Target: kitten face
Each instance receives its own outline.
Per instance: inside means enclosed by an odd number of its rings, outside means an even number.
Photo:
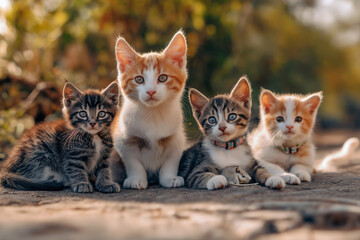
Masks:
[[[116,51],[117,65],[119,75],[118,78],[123,95],[132,100],[140,103],[148,107],[154,107],[174,98],[174,97],[182,93],[187,76],[186,65],[186,43],[184,35],[179,31],[173,38],[168,47],[161,53],[149,53],[141,55],[135,52],[122,37],[117,40],[115,51]]]
[[[200,128],[205,136],[212,140],[226,142],[241,136],[246,132],[251,111],[251,88],[248,80],[244,77],[242,77],[232,91],[230,95],[223,95],[217,96],[211,99],[208,99],[195,89],[190,89],[189,93],[190,103],[191,103],[194,115],[198,123]]]
[[[268,132],[278,144],[282,144],[288,141],[298,140],[299,142],[304,141],[308,138],[312,130],[316,116],[317,110],[320,104],[322,97],[322,93],[317,93],[306,96],[294,95],[281,95],[277,96],[268,90],[263,90],[260,97],[261,107],[261,117],[264,121],[265,127]]]
[[[67,82],[64,87],[63,96],[64,94],[64,109],[63,107],[64,118],[75,128],[81,129],[91,134],[96,134],[105,128],[109,127],[118,109],[117,105],[118,101],[118,86],[116,82],[111,83],[105,90],[101,91],[89,89],[83,92],[79,90],[71,83]]]

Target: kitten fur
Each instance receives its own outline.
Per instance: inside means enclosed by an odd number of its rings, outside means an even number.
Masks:
[[[210,99],[207,98],[195,89],[190,89],[189,93],[189,97],[194,116],[204,137],[202,140],[184,152],[181,159],[179,167],[179,175],[185,178],[185,186],[191,188],[205,188],[212,190],[222,188],[231,183],[236,184],[249,182],[252,176],[255,180],[263,184],[272,176],[262,167],[258,165],[256,160],[252,157],[251,150],[246,141],[235,148],[226,150],[227,149],[214,145],[214,141],[227,142],[242,136],[246,133],[250,117],[251,109],[251,89],[250,84],[246,77],[242,77],[229,95],[219,95]],[[210,122],[215,118],[216,122]],[[230,116],[234,117],[232,120]]]
[[[2,165],[1,180],[1,186],[22,190],[59,190],[70,185],[71,191],[82,193],[93,192],[93,187],[89,180],[90,177],[96,176],[95,187],[98,191],[107,193],[120,191],[120,186],[111,180],[108,158],[113,146],[110,131],[110,125],[118,109],[117,104],[119,96],[118,84],[114,82],[102,91],[88,89],[82,93],[72,83],[67,82],[64,87],[63,96],[63,120],[52,122],[47,122],[37,125],[24,134],[12,150],[9,156]]]
[[[183,177],[177,176],[178,165],[182,153],[185,148],[185,137],[183,125],[183,117],[181,101],[187,77],[186,62],[186,41],[183,33],[179,31],[173,38],[165,50],[160,53],[153,52],[142,54],[135,52],[121,36],[117,41],[115,48],[117,62],[118,78],[123,98],[122,107],[115,119],[113,125],[113,131],[114,143],[117,154],[113,154],[112,161],[115,176],[118,182],[123,183],[124,188],[141,189],[147,188],[149,176],[158,176],[158,180],[161,186],[168,187],[180,187],[184,185]],[[126,166],[126,174],[124,178],[123,166]]]
[[[301,181],[311,182],[315,152],[315,148],[311,138],[312,133],[317,111],[322,99],[322,92],[306,95],[277,95],[269,90],[262,89],[260,97],[260,110],[261,120],[259,125],[249,136],[249,143],[255,158],[272,174],[282,178],[280,185],[285,186],[285,184],[300,184]],[[279,149],[280,146],[289,147],[293,147],[301,144],[297,152],[291,154],[285,153]]]

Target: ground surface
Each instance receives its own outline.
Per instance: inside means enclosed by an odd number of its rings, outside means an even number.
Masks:
[[[353,163],[360,160],[359,149],[350,163],[344,166],[337,173],[318,173],[314,175],[313,182],[294,186],[287,186],[283,191],[274,191],[260,186],[232,187],[216,191],[182,189],[165,189],[155,186],[143,191],[122,189],[119,194],[76,194],[67,190],[59,192],[25,192],[0,189],[0,239],[105,239],[255,239],[342,239],[360,239],[360,164]],[[353,133],[319,133],[316,138],[319,148],[319,158],[339,147],[340,143]]]

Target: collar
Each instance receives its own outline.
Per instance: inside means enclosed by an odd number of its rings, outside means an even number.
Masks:
[[[212,141],[215,146],[221,147],[227,149],[225,150],[230,150],[235,148],[240,145],[246,140],[246,136],[244,135],[240,137],[230,141],[226,142],[216,141]]]
[[[299,144],[295,146],[291,147],[286,147],[282,145],[283,146],[278,146],[278,149],[284,153],[289,154],[294,154],[298,152],[300,148],[305,144],[303,143]]]

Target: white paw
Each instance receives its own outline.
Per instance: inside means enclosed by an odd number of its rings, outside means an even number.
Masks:
[[[133,177],[128,177],[130,178],[126,178],[123,185],[124,188],[139,189],[146,189],[148,185],[148,183],[146,179],[137,178]]]
[[[273,176],[269,178],[268,178],[265,183],[265,187],[266,186],[272,189],[278,189],[280,190],[284,188],[286,184],[285,183],[285,182],[281,177],[277,176]]]
[[[160,185],[164,187],[170,188],[174,188],[183,187],[184,185],[184,181],[183,177],[179,176],[177,176],[173,177],[160,179]]]
[[[310,182],[311,180],[311,176],[308,172],[304,171],[299,171],[294,174],[301,180],[299,181],[306,182]]]
[[[208,190],[212,190],[224,188],[227,184],[227,180],[224,176],[220,175],[217,175],[208,180],[207,184],[207,188]]]
[[[299,185],[301,182],[299,178],[293,174],[289,173],[284,173],[281,177],[285,182],[287,184],[295,185]]]

